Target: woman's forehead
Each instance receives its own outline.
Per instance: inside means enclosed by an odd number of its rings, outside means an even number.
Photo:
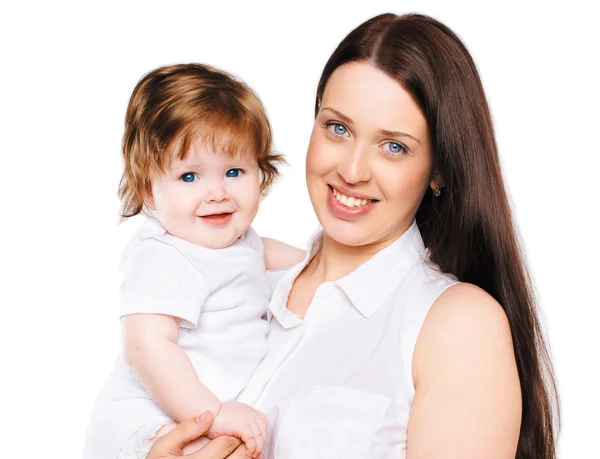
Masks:
[[[334,71],[326,85],[320,109],[330,108],[350,118],[354,123],[379,130],[392,131],[407,131],[416,137],[422,136],[427,130],[427,123],[420,109],[408,91],[397,81],[381,70],[366,62],[352,62],[341,66]]]

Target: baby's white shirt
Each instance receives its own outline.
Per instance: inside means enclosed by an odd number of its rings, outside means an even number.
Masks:
[[[267,349],[266,336],[269,327],[265,317],[271,294],[264,262],[264,247],[260,238],[251,227],[231,246],[218,250],[205,248],[168,234],[157,219],[149,217],[124,250],[120,265],[122,273],[120,316],[141,313],[163,314],[181,318],[178,344],[188,355],[200,379],[222,402],[233,401],[245,386]],[[164,421],[166,415],[146,391],[127,362],[119,355],[115,364],[115,368],[102,389],[92,414],[86,442],[86,457],[114,458],[123,443],[136,429],[149,422]]]
[[[182,319],[178,344],[187,353],[201,381],[223,401],[233,400],[244,387],[258,363],[266,353],[266,334],[269,326],[263,317],[269,305],[270,293],[264,262],[264,248],[260,238],[251,227],[231,246],[221,249],[208,249],[168,234],[157,219],[148,217],[146,222],[124,251],[120,265],[123,278],[121,289],[121,316],[139,313],[152,313],[169,315]]]

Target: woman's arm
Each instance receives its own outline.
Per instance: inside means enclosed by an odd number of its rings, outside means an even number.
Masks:
[[[305,251],[276,240],[268,238],[262,238],[265,255],[265,265],[268,270],[275,270],[285,268],[301,262],[307,256]]]
[[[429,311],[416,344],[412,363],[415,394],[409,420],[407,442],[407,459],[514,459],[519,436],[521,417],[521,394],[510,329],[504,310],[492,297],[478,287],[468,284],[457,284],[441,294]]]
[[[177,344],[179,333],[177,319],[171,316],[156,314],[133,314],[122,317],[123,353],[125,358],[135,371],[136,375],[153,398],[169,416],[179,422],[196,416],[209,409],[215,417],[222,406],[219,399],[207,388],[200,381],[189,358]]]

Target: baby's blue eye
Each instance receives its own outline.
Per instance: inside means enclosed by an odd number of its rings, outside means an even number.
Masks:
[[[226,176],[234,178],[239,176],[240,174],[241,176],[241,169],[235,168],[233,169],[231,169],[226,172]]]
[[[396,142],[387,142],[386,145],[388,146],[387,150],[393,153],[399,153],[403,151],[405,151],[405,149],[400,143]]]
[[[196,177],[195,174],[191,173],[186,173],[181,176],[181,180],[185,182],[192,182],[194,181]]]
[[[338,135],[342,136],[346,134],[347,132],[347,130],[345,126],[341,124],[337,123],[332,123],[329,125],[333,127],[333,132]]]

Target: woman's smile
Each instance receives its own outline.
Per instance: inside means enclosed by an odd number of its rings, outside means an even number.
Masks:
[[[347,219],[359,218],[369,213],[374,208],[378,201],[373,199],[365,199],[355,194],[348,195],[341,192],[329,185],[328,188],[328,205],[331,212],[338,218]]]

